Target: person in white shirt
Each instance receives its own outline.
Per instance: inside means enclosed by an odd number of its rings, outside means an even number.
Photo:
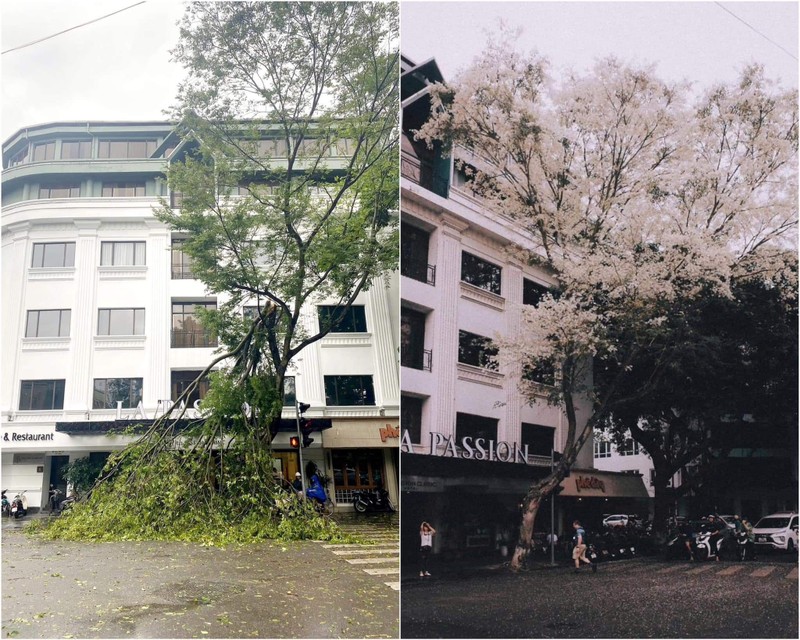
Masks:
[[[432,547],[432,539],[436,532],[430,524],[425,521],[423,521],[420,528],[420,535],[421,545],[420,550],[422,561],[422,567],[420,571],[420,577],[428,577],[432,575],[427,571],[428,560]]]

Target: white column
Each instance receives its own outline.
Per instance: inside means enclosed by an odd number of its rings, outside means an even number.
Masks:
[[[143,402],[145,407],[155,408],[158,400],[165,400],[171,398],[169,357],[171,317],[171,304],[169,287],[171,275],[170,231],[160,223],[147,221],[150,231],[146,247],[147,279],[150,294],[146,306],[146,315],[145,319],[146,333],[145,354],[147,365],[146,376],[143,382]]]
[[[7,303],[3,305],[2,360],[2,408],[14,411],[18,408],[19,374],[18,370],[22,337],[25,329],[25,287],[27,280],[27,270],[30,258],[26,256],[29,237],[29,223],[24,223],[9,230],[11,243],[3,242],[3,298]]]
[[[461,230],[444,219],[437,236],[436,288],[439,293],[439,303],[434,312],[434,345],[432,370],[436,384],[430,400],[432,404],[430,413],[431,421],[426,431],[435,431],[447,435],[454,435],[456,414],[455,394],[457,375],[458,345],[458,303],[460,296]],[[428,436],[423,424],[423,442],[427,442]]]
[[[504,370],[505,375],[504,384],[504,399],[505,405],[498,431],[499,440],[511,441],[519,443],[521,432],[521,404],[523,400],[518,391],[521,373],[521,366],[516,364]],[[521,313],[518,305],[522,303],[523,276],[521,266],[514,264],[509,264],[505,267],[504,292],[506,304],[505,309],[506,335],[513,335],[519,328]]]
[[[287,375],[295,375],[297,399],[314,407],[322,407],[326,406],[324,387],[320,365],[321,351],[320,341],[316,341],[302,350],[294,360],[295,369],[287,371]],[[318,331],[316,315],[316,305],[310,304],[301,315],[300,322],[309,335],[315,335]]]
[[[65,391],[65,409],[79,411],[91,409],[92,383],[91,375],[94,337],[97,332],[97,287],[99,256],[97,234],[101,222],[94,220],[74,220],[77,231],[75,258],[75,295],[72,307],[72,331],[71,335],[72,355],[71,368]]]
[[[386,406],[395,407],[399,406],[399,379],[397,361],[392,334],[392,326],[387,291],[388,279],[380,278],[373,283],[369,291],[369,316],[370,324],[369,328],[372,335],[373,354],[377,376],[375,381],[376,403],[380,406]]]

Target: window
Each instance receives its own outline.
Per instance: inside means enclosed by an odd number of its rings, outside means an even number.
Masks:
[[[172,302],[172,336],[171,347],[176,348],[188,348],[217,347],[217,336],[204,328],[201,323],[197,311],[204,309],[212,310],[216,308],[216,302],[202,301],[190,301],[186,302]]]
[[[296,393],[295,380],[294,376],[285,376],[283,384],[283,406],[289,406],[294,407],[296,402]]]
[[[28,149],[27,144],[25,147],[16,153],[10,158],[8,166],[13,167],[18,165],[23,164],[28,161]]]
[[[55,156],[55,142],[49,142],[45,143],[33,144],[33,161],[35,162],[53,160]]]
[[[467,252],[462,252],[461,279],[462,281],[488,291],[497,295],[501,295],[501,267],[480,258]]]
[[[326,399],[326,406],[335,406],[375,405],[375,400],[372,375],[347,375],[343,376],[324,376]]]
[[[197,378],[202,372],[202,370],[192,370],[188,371],[171,371],[171,401],[176,401],[184,392]],[[187,406],[191,406],[198,400],[204,399],[210,388],[210,382],[208,377],[203,377],[198,383],[197,387],[191,392],[185,401]]]
[[[101,309],[98,312],[98,336],[117,335],[129,336],[132,335],[144,335],[145,315],[145,310],[141,308]]]
[[[93,400],[92,409],[111,409],[116,408],[118,402],[122,402],[122,408],[135,408],[142,399],[142,378],[119,378],[115,379],[94,379]]]
[[[26,332],[24,337],[62,337],[69,336],[70,330],[71,310],[67,309],[60,310],[32,310],[27,312]]]
[[[65,380],[22,380],[19,410],[59,410],[63,409]]]
[[[649,472],[649,485],[654,487],[656,474],[655,469],[650,469]]]
[[[192,262],[192,258],[182,250],[185,240],[181,239],[173,239],[171,246],[171,267],[172,279],[193,279],[195,277],[191,270]]]
[[[145,253],[146,242],[101,242],[101,259],[100,264],[103,266],[142,266],[146,264],[145,259]]]
[[[76,184],[71,185],[45,186],[40,186],[38,198],[40,199],[63,198],[80,197],[80,185]]]
[[[555,367],[551,362],[543,360],[533,364],[527,364],[523,366],[522,376],[524,380],[547,386],[555,386]]]
[[[498,420],[486,417],[464,413],[456,413],[456,439],[460,441],[463,437],[470,437],[474,440],[478,438],[482,438],[486,440],[497,440],[497,432]]]
[[[622,446],[618,449],[618,453],[623,456],[637,455],[641,453],[642,450],[640,444],[630,438],[626,438]]]
[[[607,458],[611,457],[611,444],[609,441],[599,438],[594,438],[594,458]]]
[[[42,268],[73,267],[75,259],[75,242],[69,242],[67,243],[34,243],[33,248],[32,268]]]
[[[354,498],[354,492],[358,490],[371,490],[384,485],[383,472],[384,463],[381,451],[372,449],[346,450],[332,449],[332,464],[334,487],[337,502],[352,502]]]
[[[473,333],[461,330],[459,333],[459,350],[458,361],[461,363],[493,370],[497,370],[497,363],[495,359],[497,352],[497,348],[493,346],[490,339]]]
[[[87,141],[62,141],[61,158],[64,159],[87,159],[91,158],[92,144],[88,139]]]
[[[334,319],[341,311],[340,307],[320,305],[318,308],[318,314],[320,327],[321,331],[330,326],[332,332],[367,332],[365,313],[365,307],[362,305],[353,305],[347,310],[341,320],[332,325]]]
[[[157,146],[157,141],[153,139],[149,140],[100,140],[98,147],[98,158],[118,159],[123,158],[148,158],[152,156]]]
[[[522,423],[521,428],[521,446],[528,445],[529,454],[549,457],[554,446],[554,442],[555,428],[536,424]]]
[[[424,349],[425,337],[425,328],[426,314],[403,307],[401,311],[401,325],[400,329],[401,351],[401,365],[407,367],[420,370],[431,370],[431,352]]]
[[[433,285],[434,276],[431,272],[433,267],[428,265],[429,247],[430,234],[425,231],[406,223],[401,223],[401,275]]]
[[[542,285],[527,279],[523,278],[523,305],[538,306],[543,296],[550,292],[548,288]]]
[[[145,197],[145,182],[118,182],[116,183],[103,183],[102,190],[102,197]]]
[[[408,432],[411,443],[420,443],[422,430],[422,414],[424,399],[406,395],[401,395],[401,429]]]

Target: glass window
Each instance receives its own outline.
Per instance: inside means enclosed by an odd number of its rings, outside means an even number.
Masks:
[[[171,271],[172,275],[172,279],[193,279],[195,277],[191,270],[192,262],[192,258],[182,250],[185,240],[181,239],[173,239],[171,247],[171,262],[172,266]]]
[[[296,397],[295,376],[284,376],[283,391],[283,406],[290,406],[294,407],[296,402]]]
[[[35,162],[53,160],[55,156],[55,142],[49,142],[45,143],[33,144],[33,161]]]
[[[529,454],[541,456],[550,456],[554,443],[555,428],[546,426],[526,423],[522,423],[521,428],[521,446],[528,445]]]
[[[343,318],[334,324],[334,318],[341,312],[340,307],[320,305],[318,308],[318,313],[320,328],[323,331],[330,327],[332,332],[367,332],[365,313],[365,307],[362,305],[353,305],[345,312]]]
[[[145,259],[145,251],[146,243],[142,241],[137,242],[101,242],[101,259],[100,264],[104,266],[143,266],[146,264]]]
[[[618,453],[623,456],[638,455],[641,451],[641,447],[639,443],[630,438],[626,438],[624,441],[622,446],[618,449]]]
[[[66,141],[62,142],[61,157],[63,159],[87,159],[91,158],[91,154],[92,142],[87,140],[88,141]]]
[[[498,420],[482,416],[464,413],[456,413],[456,438],[460,441],[463,437],[482,438],[486,440],[497,440],[497,432]]]
[[[549,289],[543,285],[537,283],[527,279],[523,279],[523,304],[537,307],[542,298],[545,294],[549,293]]]
[[[109,409],[116,408],[118,402],[122,402],[122,408],[135,408],[142,399],[142,378],[120,378],[116,379],[94,379],[93,400],[92,409]]]
[[[105,158],[118,159],[127,158],[149,158],[154,153],[157,146],[157,140],[143,140],[101,140],[98,145],[98,158]]]
[[[204,328],[197,313],[201,309],[216,309],[216,302],[202,301],[190,301],[186,302],[172,302],[172,334],[171,347],[177,348],[217,347],[217,336]]]
[[[401,429],[408,432],[411,443],[420,443],[422,430],[422,413],[424,400],[420,398],[406,395],[401,395]]]
[[[70,328],[71,310],[67,309],[61,310],[32,310],[27,312],[26,337],[58,337],[69,336],[70,332]]]
[[[40,186],[38,198],[40,199],[61,198],[80,197],[80,185],[76,184],[71,185],[45,186]]]
[[[186,391],[202,372],[202,370],[192,370],[188,371],[171,371],[171,400],[176,401]],[[191,392],[186,400],[187,406],[191,406],[198,400],[204,399],[210,387],[210,381],[207,377],[203,377],[198,383],[197,387]]]
[[[430,233],[405,223],[401,223],[401,275],[411,278],[418,281],[433,284],[430,277],[428,262]]]
[[[499,266],[464,251],[462,253],[461,280],[465,282],[499,295],[501,294],[501,278],[502,268]]]
[[[469,332],[461,330],[459,333],[459,352],[458,361],[465,364],[495,370],[497,369],[497,363],[495,359],[497,355],[497,348],[492,345],[492,339]]]
[[[403,307],[401,313],[400,339],[401,343],[401,366],[422,370],[430,370],[430,361],[426,362],[426,355],[424,347],[425,339],[425,325],[426,317],[424,313]]]
[[[609,441],[599,438],[594,438],[594,458],[607,458],[611,457],[611,444]]]
[[[527,364],[523,366],[522,376],[524,380],[547,386],[555,386],[556,381],[555,374],[555,366],[549,361],[542,360],[534,364]]]
[[[63,409],[65,380],[22,380],[19,410],[59,410]]]
[[[145,197],[145,182],[126,182],[124,183],[103,183],[102,190],[102,197]]]
[[[325,376],[326,406],[334,406],[375,405],[375,400],[372,375],[346,375],[344,376]]]
[[[25,147],[16,153],[10,158],[8,166],[13,167],[23,163],[27,162],[28,158],[28,149],[27,144]]]
[[[75,242],[69,242],[67,243],[34,243],[33,249],[32,268],[38,268],[69,267],[73,267],[75,258]]]
[[[125,336],[136,335],[144,335],[145,315],[145,310],[142,308],[123,308],[119,309],[98,309],[98,336],[115,335],[121,335]]]

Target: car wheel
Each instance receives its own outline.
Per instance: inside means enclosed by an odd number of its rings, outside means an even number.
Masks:
[[[790,552],[794,552],[795,548],[795,546],[793,540],[789,539],[787,543],[787,551]]]

